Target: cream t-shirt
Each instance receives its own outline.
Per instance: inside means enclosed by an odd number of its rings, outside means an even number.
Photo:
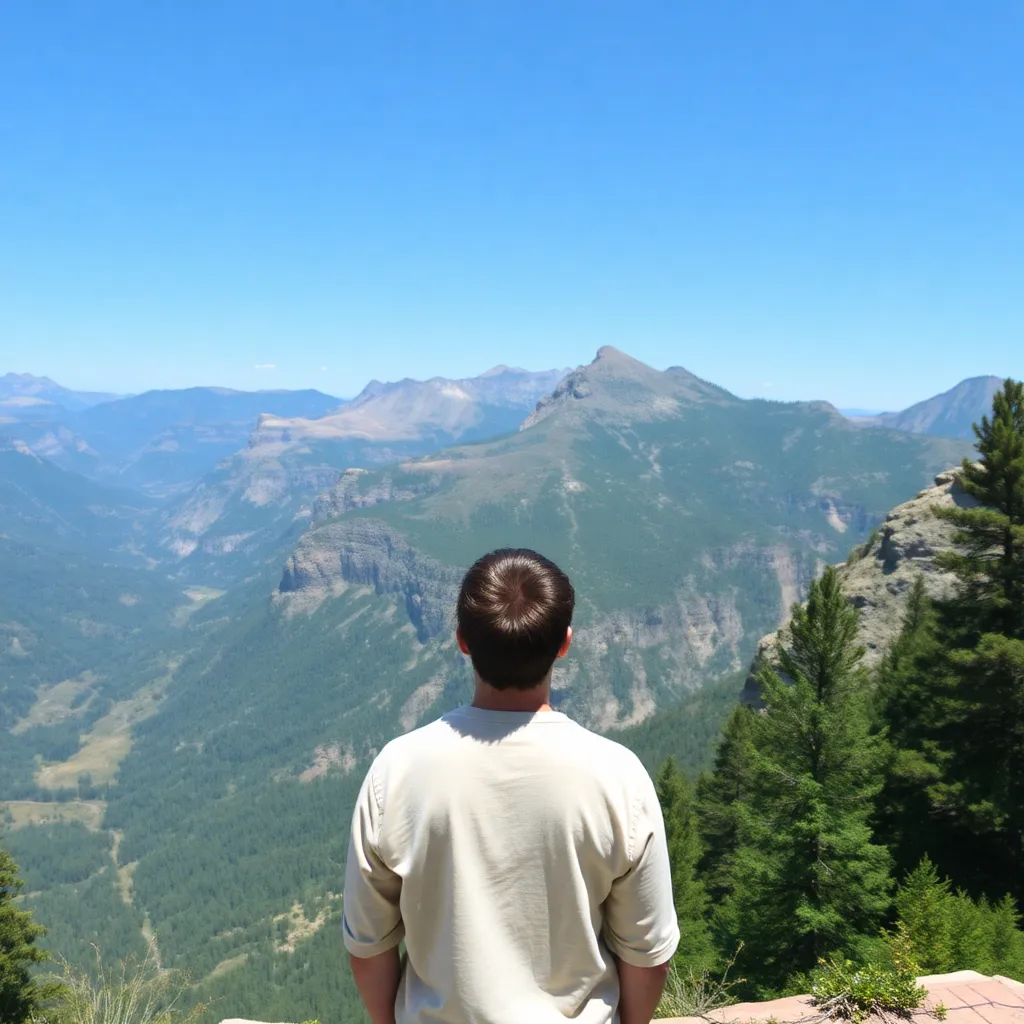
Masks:
[[[670,960],[679,940],[663,821],[652,781],[635,754],[581,727],[559,712],[499,712],[465,706],[386,745],[370,767],[354,812],[345,884],[343,929],[346,948],[357,957],[375,956],[405,940],[407,956],[396,1006],[397,1024],[544,1024],[570,1018],[582,1024],[611,1024],[618,1020],[619,979],[612,954],[635,966],[655,966]]]

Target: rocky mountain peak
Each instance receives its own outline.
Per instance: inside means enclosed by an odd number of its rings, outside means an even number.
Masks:
[[[611,346],[602,346],[591,363],[577,369],[567,376],[550,395],[542,399],[520,429],[527,429],[556,413],[571,419],[597,414],[606,419],[650,420],[678,413],[683,407],[704,402],[731,403],[739,400],[725,390],[702,380],[684,369],[676,367],[660,371]]]
[[[966,379],[944,393],[922,401],[900,412],[884,413],[864,421],[895,429],[938,436],[973,439],[973,424],[991,411],[993,397],[1003,384],[1003,378],[995,376],[979,376]]]

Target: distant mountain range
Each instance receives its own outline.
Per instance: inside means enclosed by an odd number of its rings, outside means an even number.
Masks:
[[[317,419],[291,419],[270,415],[261,416],[252,443],[294,446],[328,440],[353,441],[378,444],[438,447],[460,441],[472,441],[517,429],[527,412],[570,371],[566,369],[538,373],[498,366],[479,377],[456,380],[436,378],[421,382],[408,379],[388,384],[373,380],[358,397],[333,413]]]
[[[16,439],[62,467],[114,485],[134,489],[161,500],[185,495],[222,462],[253,448],[262,448],[265,455],[334,446],[325,466],[363,466],[427,453],[454,443],[486,438],[518,427],[524,415],[570,371],[564,369],[532,373],[500,365],[478,377],[458,380],[435,378],[426,381],[372,382],[351,403],[314,390],[245,392],[209,387],[154,391],[134,396],[72,391],[45,377],[12,373],[0,377],[0,439]],[[1000,377],[975,377],[898,413],[844,408],[843,414],[859,423],[937,436],[972,439],[972,424],[988,411]],[[236,478],[251,473],[244,459],[228,474]]]
[[[56,404],[56,397],[80,394],[55,387],[48,392],[54,400],[39,404],[22,405],[26,398],[12,398],[0,404],[0,437],[15,438],[62,467],[117,486],[133,488],[160,499],[188,489],[222,460],[244,446],[260,413],[269,412],[287,416],[321,416],[340,407],[342,400],[314,391],[239,392],[220,388],[193,388],[175,391],[159,391],[87,405],[73,399],[70,406]]]
[[[871,418],[869,422],[894,429],[930,435],[966,439],[974,439],[973,424],[981,421],[982,416],[991,413],[993,397],[1003,384],[1003,379],[995,376],[982,376],[965,380],[946,392],[916,404],[901,412],[880,414]]]
[[[115,394],[74,391],[63,387],[46,377],[8,372],[0,377],[0,417],[14,410],[18,415],[29,416],[35,411],[41,413],[44,408],[56,406],[66,411],[77,412],[101,403],[115,400],[121,397]]]
[[[968,440],[974,440],[973,424],[979,422],[983,416],[991,413],[993,395],[1002,387],[1004,377],[982,376],[964,380],[946,392],[918,403],[900,412],[881,412],[859,409],[843,409],[843,415],[864,426],[878,426],[919,434]]]
[[[337,443],[328,464],[361,465],[429,452],[460,440],[472,440],[515,429],[539,398],[550,391],[567,370],[538,373],[498,366],[479,377],[462,380],[401,381],[390,385],[372,381],[351,405],[316,390],[241,392],[219,387],[148,392],[126,398],[69,391],[44,378],[10,374],[0,379],[0,438],[17,439],[56,464],[89,477],[165,499],[186,493],[221,462],[255,444],[276,455],[308,444],[320,448]]]

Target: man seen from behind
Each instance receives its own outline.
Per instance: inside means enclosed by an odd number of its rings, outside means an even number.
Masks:
[[[473,702],[387,744],[370,766],[354,811],[345,883],[343,932],[357,986],[374,1024],[546,1024],[571,1019],[581,1024],[649,1024],[679,939],[663,820],[652,781],[638,759],[625,748],[582,728],[550,705],[552,666],[570,648],[575,594],[568,578],[556,565],[531,550],[502,549],[477,560],[464,579],[457,606],[459,648],[471,658],[476,680]]]

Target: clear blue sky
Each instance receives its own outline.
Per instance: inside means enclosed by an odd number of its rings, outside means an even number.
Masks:
[[[123,390],[216,383],[240,387],[311,386],[351,395],[369,378],[471,375],[501,361],[537,368],[588,362],[601,344],[613,344],[658,367],[682,365],[743,395],[829,399],[842,406],[899,407],[980,373],[1024,374],[1024,3],[1006,2],[791,2],[539,0],[333,0],[133,0],[129,2],[5,0],[0,15],[0,368],[48,374],[73,387]]]

